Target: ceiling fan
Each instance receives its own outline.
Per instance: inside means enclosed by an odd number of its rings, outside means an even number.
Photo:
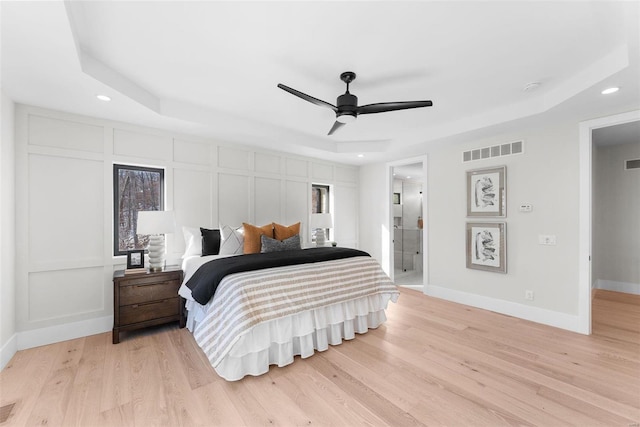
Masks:
[[[336,120],[327,135],[331,135],[337,130],[346,124],[355,121],[358,115],[425,107],[429,107],[433,105],[432,101],[417,101],[395,102],[389,102],[370,104],[362,106],[357,106],[357,97],[349,92],[349,84],[355,80],[356,76],[354,72],[347,71],[340,74],[340,79],[346,83],[346,92],[337,98],[336,106],[325,101],[318,99],[289,87],[283,84],[277,84],[278,87],[300,98],[319,106],[328,108],[332,110],[336,113]]]

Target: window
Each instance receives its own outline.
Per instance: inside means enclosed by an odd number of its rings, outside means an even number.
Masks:
[[[329,199],[329,195],[330,187],[327,185],[312,184],[312,213],[330,213]]]
[[[129,250],[137,250],[146,248],[148,241],[148,236],[138,236],[136,232],[138,211],[164,210],[164,169],[114,164],[113,174],[114,188],[114,255],[124,255]]]
[[[330,186],[317,184],[312,184],[312,207],[311,212],[312,214],[323,213],[330,213]],[[325,236],[330,237],[330,228],[324,228]],[[315,243],[315,232],[313,232],[311,241]]]

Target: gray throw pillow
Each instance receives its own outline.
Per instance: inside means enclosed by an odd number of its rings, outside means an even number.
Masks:
[[[261,252],[265,253],[294,250],[301,249],[300,238],[299,234],[298,234],[281,241],[268,237],[264,235],[261,235]]]

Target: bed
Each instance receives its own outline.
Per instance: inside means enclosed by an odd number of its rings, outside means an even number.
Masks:
[[[256,376],[266,373],[272,365],[285,366],[293,362],[295,354],[305,358],[313,355],[315,351],[326,351],[329,345],[337,345],[382,324],[386,320],[385,313],[389,301],[397,302],[399,291],[376,261],[365,252],[344,248],[311,248],[285,252],[242,255],[189,256],[183,260],[184,280],[179,292],[186,300],[188,328],[218,374],[229,381],[239,380],[248,375]]]

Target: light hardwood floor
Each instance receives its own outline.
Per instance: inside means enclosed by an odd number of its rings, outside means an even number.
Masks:
[[[518,425],[638,426],[640,419],[640,297],[599,290],[593,304],[593,336],[585,336],[433,298],[412,290],[402,290],[398,304],[390,304],[387,322],[380,328],[306,359],[296,361],[285,368],[272,367],[268,374],[230,383],[217,376],[187,330],[173,326],[124,335],[121,344],[111,345],[111,333],[102,334],[19,352],[0,374],[0,406],[4,409],[5,425],[91,426],[266,425],[410,425],[485,426]]]

